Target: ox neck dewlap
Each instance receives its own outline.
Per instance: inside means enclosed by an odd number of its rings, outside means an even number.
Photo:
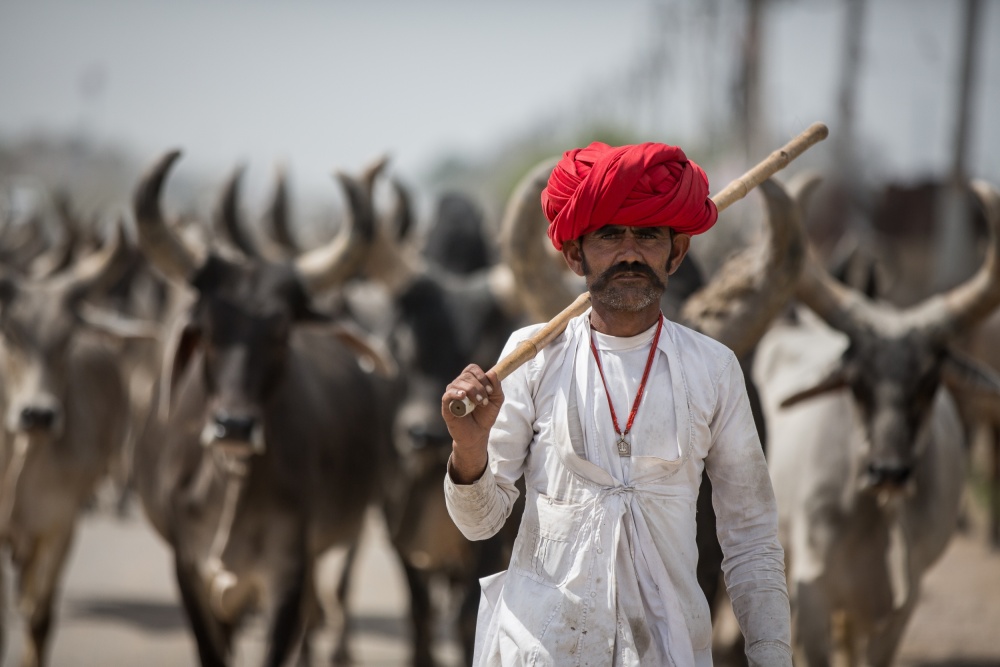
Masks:
[[[616,448],[620,456],[627,457],[631,455],[631,443],[626,439],[631,429],[637,414],[654,358],[663,322],[662,312],[659,317],[642,377],[626,423],[624,431],[620,428],[599,355],[592,333],[590,339],[590,345],[605,391],[608,402],[613,427],[617,436]]]

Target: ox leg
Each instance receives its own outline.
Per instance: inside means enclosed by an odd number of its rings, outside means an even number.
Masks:
[[[876,635],[872,635],[869,639],[865,653],[866,657],[865,667],[889,667],[892,663],[900,642],[916,603],[918,596],[915,589],[904,606],[893,614],[892,618]]]
[[[341,618],[341,622],[335,639],[334,650],[332,656],[332,665],[346,665],[351,664],[351,656],[349,642],[350,624],[348,610],[348,605],[352,572],[358,547],[358,541],[354,541],[348,549],[336,591],[336,598]]]
[[[989,427],[989,442],[992,458],[988,484],[989,510],[989,528],[990,542],[993,548],[1000,549],[1000,426],[994,424]]]
[[[707,475],[703,475],[696,506],[696,543],[698,550],[698,559],[696,573],[698,582],[708,602],[712,618],[716,616],[720,585],[721,567],[723,556],[716,532],[716,519],[712,502],[712,487]]]
[[[716,639],[713,653],[717,659],[733,667],[741,667],[747,665],[743,635],[729,619],[736,620],[731,611],[731,603],[724,590],[721,564],[723,559],[723,554],[716,530],[716,517],[712,503],[712,485],[707,475],[703,475],[696,504],[696,543],[698,550],[696,574],[699,585],[708,603]]]
[[[226,667],[231,637],[231,629],[214,618],[209,609],[204,585],[196,565],[187,562],[178,553],[174,558],[175,572],[179,590],[188,621],[195,638],[196,645],[202,667]]]
[[[268,633],[268,648],[264,664],[268,667],[279,667],[285,663],[304,634],[303,615],[307,575],[305,564],[300,562],[292,570],[279,580],[273,588],[273,605],[268,616],[272,619]]]
[[[56,534],[35,541],[29,552],[23,554],[18,563],[20,574],[18,605],[27,627],[21,663],[23,667],[36,667],[45,663],[48,638],[51,630],[53,601],[73,537],[73,526]]]
[[[3,664],[3,659],[6,654],[6,641],[5,604],[0,604],[0,664]],[[6,559],[2,557],[5,551],[0,550],[0,602],[6,601],[7,591],[7,580],[5,574]]]
[[[474,653],[475,636],[481,592],[478,580],[471,582],[466,582],[463,588],[463,597],[461,606],[459,611],[458,630],[462,648],[464,660],[463,664],[471,665]]]
[[[323,611],[313,584],[311,583],[306,586],[307,593],[304,597],[304,607],[303,614],[305,631],[298,654],[298,659],[296,663],[297,667],[310,667],[313,663],[313,651],[317,633],[321,630],[323,622]],[[314,594],[308,594],[311,590]]]
[[[795,664],[804,667],[829,667],[831,651],[831,620],[829,603],[825,592],[818,581],[797,581],[795,585],[796,589],[793,624],[796,632],[793,639],[795,654]]]
[[[504,543],[505,535],[501,532],[485,541],[476,543],[474,552],[476,566],[460,577],[455,586],[462,596],[457,621],[457,628],[463,652],[463,664],[471,665],[474,653],[475,637],[481,594],[480,579],[505,569],[506,547]]]
[[[434,661],[431,648],[433,639],[433,611],[430,597],[429,582],[427,575],[404,560],[403,566],[410,593],[410,615],[411,619],[413,648],[412,663],[415,667],[433,667]]]

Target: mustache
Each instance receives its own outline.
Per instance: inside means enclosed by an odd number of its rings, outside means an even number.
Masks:
[[[615,276],[628,273],[644,275],[652,281],[653,285],[659,289],[665,289],[665,286],[653,269],[644,263],[638,262],[621,262],[605,270],[592,284],[592,289],[596,290],[600,290],[606,287]]]

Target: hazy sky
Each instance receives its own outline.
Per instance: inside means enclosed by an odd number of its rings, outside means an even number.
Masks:
[[[274,160],[284,157],[303,178],[325,178],[333,167],[355,168],[382,151],[390,151],[401,168],[420,168],[446,149],[484,149],[562,96],[580,89],[588,78],[619,69],[633,50],[630,38],[642,27],[646,3],[639,0],[593,1],[588,0],[472,2],[438,0],[409,2],[267,1],[24,1],[0,0],[0,133],[7,136],[34,129],[66,129],[84,124],[94,136],[122,141],[145,155],[176,145],[185,149],[185,161],[228,170],[237,159],[249,160],[253,169],[269,169]]]
[[[268,178],[275,160],[287,160],[299,187],[328,187],[331,168],[356,169],[380,152],[390,152],[399,171],[417,172],[446,151],[489,151],[542,114],[565,105],[601,105],[609,93],[593,85],[623,76],[652,45],[654,6],[670,8],[659,16],[666,39],[662,46],[668,80],[657,89],[661,127],[682,128],[709,113],[724,114],[738,32],[724,25],[709,39],[700,38],[698,13],[706,6],[738,7],[736,0],[705,4],[704,0],[505,0],[491,3],[468,0],[364,1],[278,0],[0,0],[0,139],[34,131],[86,131],[92,138],[120,143],[144,161],[173,146],[185,149],[182,168],[196,168],[221,178],[238,160],[250,164],[249,177]],[[962,3],[927,0],[870,0],[863,77],[859,90],[859,133],[876,160],[900,172],[941,171],[949,163]],[[830,0],[786,0],[772,4],[765,30],[765,98],[772,131],[783,140],[818,119],[837,133],[836,91],[844,4]],[[1000,124],[993,121],[1000,106],[1000,42],[1000,2],[985,2],[971,161],[975,173],[1000,181]]]

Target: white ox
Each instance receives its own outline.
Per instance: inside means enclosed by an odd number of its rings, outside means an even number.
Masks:
[[[991,187],[978,182],[974,188],[987,209],[993,244],[980,271],[964,284],[902,311],[875,302],[833,280],[814,263],[807,264],[797,294],[828,326],[804,311],[796,323],[780,323],[759,344],[754,369],[768,426],[768,461],[778,503],[780,537],[786,552],[796,665],[827,665],[839,654],[853,665],[889,665],[917,600],[922,576],[943,552],[956,527],[964,475],[964,434],[955,405],[946,386],[965,385],[1000,393],[1000,382],[950,349],[950,344],[1000,303],[1000,197]]]

